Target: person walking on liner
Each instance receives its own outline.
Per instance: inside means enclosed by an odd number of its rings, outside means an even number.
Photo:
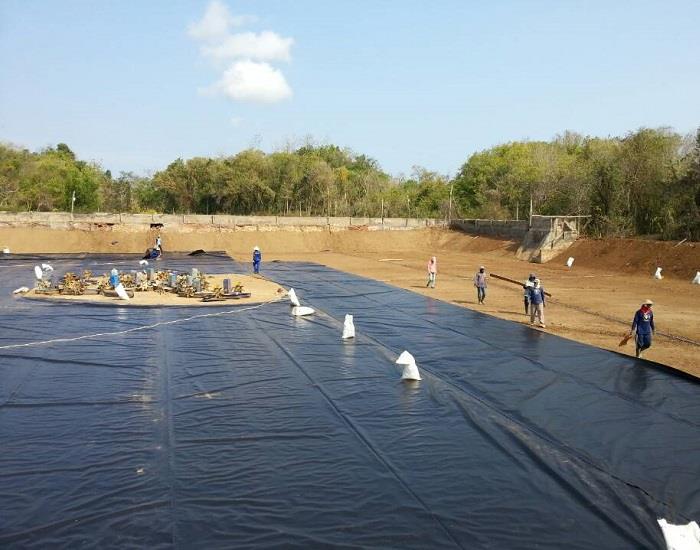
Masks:
[[[647,349],[651,347],[652,341],[652,335],[655,329],[652,308],[653,302],[647,298],[642,304],[640,309],[635,313],[630,332],[630,336],[636,332],[635,345],[636,343],[636,357],[641,357],[643,352]]]
[[[437,269],[436,257],[432,256],[429,261],[427,265],[428,279],[426,287],[435,288]]]
[[[473,282],[477,290],[477,296],[479,304],[484,304],[486,293],[487,283],[486,278],[485,267],[480,265],[479,271],[474,275]]]
[[[546,326],[544,321],[545,291],[541,284],[540,279],[536,278],[534,279],[533,286],[529,287],[530,319],[530,324],[534,324],[536,317],[540,327],[545,328]]]

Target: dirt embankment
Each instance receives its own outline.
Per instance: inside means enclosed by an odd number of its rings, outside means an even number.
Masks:
[[[239,231],[224,233],[173,233],[165,229],[161,232],[165,250],[189,251],[197,249],[226,251],[238,260],[250,261],[253,246],[260,246],[263,252],[263,274],[265,262],[275,259],[312,261],[375,279],[515,322],[527,323],[522,302],[522,290],[519,286],[490,278],[486,305],[478,305],[471,279],[479,265],[485,265],[488,271],[523,281],[529,272],[536,272],[553,296],[545,311],[548,332],[610,350],[633,353],[632,343],[618,349],[620,336],[628,330],[633,315],[643,299],[653,299],[657,331],[700,342],[700,286],[689,283],[700,266],[700,243],[681,244],[635,240],[580,240],[564,253],[547,264],[532,264],[518,260],[514,256],[518,243],[435,229],[403,231]],[[17,252],[141,252],[151,245],[157,232],[123,233],[115,231],[64,231],[41,228],[0,228],[0,248],[6,246]],[[700,376],[699,346],[657,334],[645,357]],[[426,288],[426,262],[431,255],[438,256],[438,282],[436,290]],[[651,277],[657,265],[664,268],[665,279],[659,281]],[[572,270],[564,265],[568,256],[576,258]]]
[[[664,242],[635,239],[579,239],[574,245],[552,262],[563,263],[567,257],[574,257],[577,264],[608,271],[612,273],[653,274],[657,267],[663,267],[663,276],[691,280],[700,269],[700,243],[690,242]]]

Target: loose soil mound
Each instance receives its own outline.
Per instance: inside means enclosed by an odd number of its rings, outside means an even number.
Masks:
[[[604,270],[609,273],[632,273],[651,276],[659,266],[663,268],[663,275],[683,279],[690,281],[700,269],[700,243],[686,242],[679,244],[672,242],[649,241],[636,239],[580,239],[550,263],[564,263],[568,257],[575,257],[575,263],[595,269]]]

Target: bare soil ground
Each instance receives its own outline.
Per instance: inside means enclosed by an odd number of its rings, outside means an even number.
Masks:
[[[532,264],[514,259],[517,243],[434,229],[407,231],[282,231],[266,232],[242,231],[215,233],[162,233],[165,250],[191,251],[195,249],[224,250],[239,260],[249,261],[253,245],[261,246],[264,263],[273,259],[311,261],[381,281],[515,322],[526,323],[520,287],[491,278],[485,306],[478,305],[471,279],[480,264],[486,266],[488,272],[523,281],[531,271],[537,273],[547,291],[554,294],[545,311],[548,332],[610,350],[634,354],[633,343],[619,349],[618,344],[643,299],[653,299],[657,331],[689,340],[700,342],[700,286],[689,283],[700,266],[700,243],[675,244],[636,240],[581,240],[559,257],[544,265]],[[16,252],[142,252],[152,244],[153,234],[110,231],[63,231],[38,228],[0,228],[0,247],[7,246]],[[700,376],[699,346],[657,333],[652,348],[646,352],[645,358]],[[437,289],[426,288],[426,263],[431,254],[438,257]],[[656,266],[664,267],[664,280],[652,279]],[[569,255],[576,259],[571,271],[564,264]]]

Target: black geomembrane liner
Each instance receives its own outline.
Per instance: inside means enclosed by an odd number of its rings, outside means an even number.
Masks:
[[[263,262],[263,275],[287,287],[293,286],[303,303],[318,310],[311,318],[293,318],[288,301],[252,308],[109,308],[30,301],[10,294],[16,287],[33,285],[32,267],[49,256],[0,256],[0,547],[7,548],[282,548],[665,548],[657,517],[676,524],[700,519],[700,383],[657,364],[594,348],[360,277],[309,263]],[[208,273],[250,272],[249,261],[238,263],[222,255],[167,254],[155,267],[184,270],[197,267]],[[138,268],[138,255],[51,255],[56,272]],[[403,383],[394,361],[405,348],[415,356],[424,380]],[[353,313],[357,336],[352,342],[340,339],[344,314]],[[102,337],[9,348],[4,346],[98,333]],[[120,331],[191,316],[192,320],[124,334]]]

